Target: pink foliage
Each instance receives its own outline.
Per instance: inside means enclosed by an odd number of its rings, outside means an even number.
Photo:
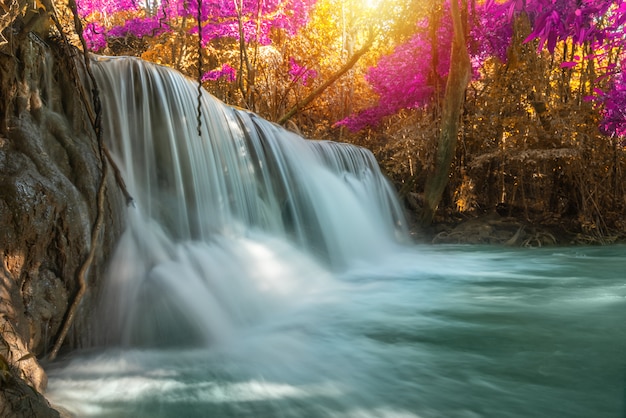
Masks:
[[[156,17],[150,17],[146,18],[135,18],[127,20],[124,25],[115,27],[106,32],[106,37],[123,37],[129,35],[133,35],[139,37],[150,36],[154,36],[167,31],[167,27]]]
[[[209,81],[216,81],[220,79],[224,79],[228,82],[232,82],[236,80],[236,70],[228,64],[223,64],[221,68],[214,70],[206,72],[202,77],[202,82]]]
[[[105,28],[97,22],[91,22],[84,27],[83,34],[88,47],[93,51],[97,51],[101,50],[105,48],[107,44],[106,38],[104,34],[105,32]]]
[[[479,70],[486,60],[493,56],[505,62],[512,35],[512,22],[519,13],[526,13],[532,23],[532,31],[525,42],[537,41],[538,49],[553,52],[558,42],[569,39],[575,44],[590,43],[595,48],[594,56],[582,59],[600,57],[611,48],[618,46],[625,50],[626,0],[509,0],[503,1],[487,0],[476,4],[470,12],[468,46],[475,77],[479,77]],[[270,45],[272,31],[281,30],[292,35],[307,22],[316,0],[204,0],[200,2],[192,0],[173,0],[161,2],[154,16],[128,19],[123,25],[107,29],[101,24],[102,18],[126,11],[139,11],[137,0],[78,0],[79,15],[87,20],[84,35],[89,47],[95,51],[105,49],[108,38],[132,35],[138,37],[155,36],[168,31],[175,21],[182,17],[196,18],[201,4],[203,46],[217,39],[239,39],[238,13],[242,15],[244,41]],[[382,119],[399,111],[428,105],[436,94],[442,93],[449,66],[452,26],[447,3],[436,36],[433,50],[426,20],[417,22],[415,35],[403,44],[397,46],[391,54],[381,57],[376,66],[369,69],[365,77],[379,97],[377,105],[337,122],[355,131],[379,124]],[[608,90],[595,93],[594,100],[603,105],[604,119],[601,127],[604,133],[625,136],[626,81],[622,72],[623,62],[619,69],[608,73]],[[289,73],[293,80],[306,84],[318,75],[316,71],[302,66],[291,58]],[[232,67],[225,65],[221,68],[204,74],[205,80],[225,79],[234,81],[236,74]],[[575,57],[574,61],[562,62],[561,67],[565,69],[577,67],[581,57]],[[189,33],[197,35],[197,25]]]
[[[290,68],[289,72],[292,82],[298,82],[304,85],[308,85],[310,81],[316,78],[318,75],[317,71],[315,70],[299,64],[292,56],[289,60]]]
[[[442,19],[436,35],[436,41],[437,49],[433,51],[432,44],[428,30],[418,30],[413,37],[406,42],[397,46],[391,54],[381,57],[376,66],[369,68],[365,78],[380,98],[377,105],[349,117],[336,124],[340,126],[345,126],[352,131],[356,131],[378,125],[383,118],[395,114],[400,110],[420,107],[426,105],[432,100],[438,86],[442,87],[449,68],[451,41],[450,33],[452,24],[450,19]],[[419,22],[418,27],[427,28],[427,21]],[[433,60],[433,53],[436,53],[437,60]],[[432,68],[435,62],[437,67]]]
[[[586,59],[602,58],[612,48],[617,47],[624,50],[624,26],[626,22],[626,0],[528,0],[526,12],[531,19],[534,29],[525,41],[538,40],[538,50],[546,48],[550,53],[554,52],[557,42],[571,39],[574,44],[590,43],[594,48],[594,54]],[[600,129],[605,135],[626,137],[626,77],[623,71],[626,61],[622,61],[620,68],[607,68],[607,73],[602,77],[608,81],[608,91],[594,89],[594,96],[586,98],[602,105]],[[577,66],[581,58],[577,56],[574,60],[561,63],[561,68],[571,68]]]
[[[105,16],[113,14],[122,11],[137,10],[136,3],[132,0],[79,0],[77,3],[77,9],[79,14],[83,19],[95,12]]]
[[[450,65],[452,23],[447,5],[436,35],[437,68],[432,69],[433,58],[432,43],[427,30],[429,24],[426,20],[418,23],[416,34],[405,43],[396,47],[392,54],[382,57],[376,67],[371,67],[366,77],[372,88],[380,97],[377,105],[349,117],[337,123],[354,131],[377,126],[384,117],[395,114],[402,109],[416,108],[428,105],[437,93],[442,94]],[[512,28],[508,14],[510,5],[488,0],[472,10],[470,21],[471,26],[468,47],[475,78],[479,77],[479,69],[489,57],[496,57],[505,62],[512,35]]]
[[[292,35],[308,21],[309,14],[315,4],[315,0],[242,0],[240,4],[243,24],[243,37],[246,42],[257,42],[265,46],[271,43],[271,31],[278,29]],[[97,51],[106,47],[106,38],[132,35],[137,37],[154,36],[167,31],[176,26],[172,22],[182,17],[196,18],[198,14],[198,1],[190,0],[171,0],[161,2],[156,15],[143,18],[133,18],[127,21],[121,26],[114,27],[97,33],[93,31],[84,31],[89,46]],[[205,46],[213,40],[223,38],[239,39],[238,9],[234,0],[201,0],[202,38]],[[134,0],[78,0],[78,7],[80,15],[88,20],[94,13],[109,15],[124,11],[137,11],[138,7]],[[195,27],[190,30],[190,34],[197,34],[199,28]],[[98,39],[90,39],[94,36]]]
[[[487,0],[482,5],[477,5],[475,9],[471,11],[470,34],[468,41],[468,46],[471,56],[474,69],[479,68],[489,57],[496,57],[505,63],[506,60],[508,48],[511,43],[513,32],[509,13],[510,7],[508,3],[498,3],[493,0]]]
[[[531,21],[532,31],[525,41],[538,40],[538,48],[553,52],[557,42],[570,39],[576,44],[590,42],[600,54],[610,46],[621,45],[624,49],[624,26],[626,22],[626,0],[510,0],[503,2],[487,0],[470,10],[468,46],[475,78],[480,76],[478,70],[488,58],[493,56],[505,62],[513,31],[513,20],[519,13],[526,13]],[[370,68],[366,78],[379,97],[378,104],[336,123],[354,131],[377,126],[384,117],[397,113],[400,109],[408,109],[428,105],[436,92],[433,74],[445,80],[448,71],[452,32],[451,19],[447,7],[437,34],[438,65],[434,72],[431,66],[433,53],[427,32],[428,22],[419,22],[415,35],[405,43],[399,46],[389,55],[381,57],[376,67]],[[620,72],[615,74],[623,78],[611,83],[612,89],[603,97],[607,122],[603,126],[606,133],[610,129],[623,135],[626,122],[622,109],[626,108],[625,88],[626,82]],[[575,61],[562,63],[562,68],[574,68],[581,59],[575,56]],[[621,125],[616,121],[621,117]]]
[[[612,79],[610,88],[605,92],[600,91],[596,92],[597,96],[597,101],[603,104],[602,117],[600,124],[600,129],[605,135],[626,138],[626,74],[624,70],[626,67],[626,59],[621,62],[622,63]]]

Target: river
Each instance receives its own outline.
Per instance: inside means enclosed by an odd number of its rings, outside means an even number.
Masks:
[[[328,272],[323,280],[299,282],[307,291],[289,293],[282,301],[279,297],[261,318],[235,330],[215,344],[202,348],[113,348],[75,352],[50,367],[48,398],[80,417],[462,417],[541,417],[620,418],[626,416],[626,246],[523,249],[462,246],[403,246],[381,263],[356,265],[340,272]]]

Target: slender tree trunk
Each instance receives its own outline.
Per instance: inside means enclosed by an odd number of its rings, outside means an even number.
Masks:
[[[254,111],[256,111],[252,89],[254,81],[254,69],[253,69],[249,59],[245,37],[243,17],[243,0],[233,0],[236,9],[238,27],[240,60],[239,71],[237,77],[240,91],[247,109]],[[244,67],[245,69],[245,77],[244,74]]]
[[[425,199],[421,222],[426,225],[432,222],[435,212],[441,200],[445,188],[448,183],[451,165],[456,149],[460,118],[464,101],[465,91],[471,79],[471,65],[465,39],[466,38],[462,15],[467,9],[466,1],[462,0],[463,11],[459,9],[458,0],[452,0],[451,5],[451,12],[454,30],[449,73],[446,86],[443,104],[441,125],[436,154],[435,167],[428,177],[425,187]]]

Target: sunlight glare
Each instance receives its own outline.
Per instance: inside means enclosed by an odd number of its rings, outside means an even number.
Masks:
[[[362,0],[362,3],[365,8],[369,10],[377,9],[379,6],[382,0]]]

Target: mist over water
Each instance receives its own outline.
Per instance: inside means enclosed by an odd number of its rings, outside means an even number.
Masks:
[[[624,326],[626,307],[626,284],[623,274],[625,247],[516,250],[458,247],[419,247],[393,255],[386,263],[331,275],[331,280],[315,292],[271,305],[275,309],[257,321],[235,329],[218,343],[199,348],[109,348],[74,354],[50,371],[49,398],[81,416],[106,417],[327,417],[623,417],[625,409],[626,334]]]
[[[247,112],[229,108],[204,95],[202,137],[197,134],[195,117],[196,93],[193,83],[173,71],[132,59],[106,59],[93,64],[102,94],[108,139],[137,205],[128,212],[128,227],[119,244],[104,288],[100,316],[94,325],[96,346],[72,353],[49,367],[48,399],[80,417],[623,417],[626,413],[626,247],[599,248],[506,249],[489,247],[408,246],[402,211],[369,151],[342,144],[306,141]]]

